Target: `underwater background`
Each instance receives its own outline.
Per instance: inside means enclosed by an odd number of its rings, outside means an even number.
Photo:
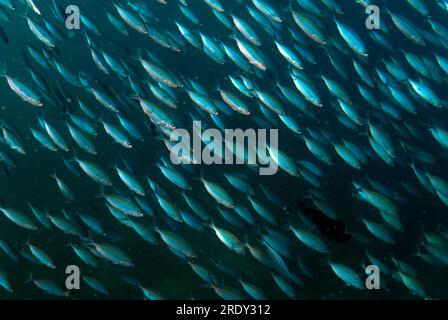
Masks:
[[[144,142],[131,138],[133,148],[124,148],[105,132],[102,124],[104,120],[120,126],[115,113],[102,106],[84,86],[71,85],[51,64],[49,69],[44,69],[32,58],[28,58],[51,88],[42,107],[36,107],[21,100],[9,86],[5,77],[0,78],[2,128],[14,132],[26,150],[26,154],[16,153],[5,135],[0,148],[16,161],[14,166],[5,165],[0,180],[2,208],[13,208],[29,216],[40,228],[31,231],[15,224],[4,215],[0,215],[0,239],[7,241],[18,255],[16,261],[0,250],[0,270],[7,275],[14,292],[0,289],[0,299],[60,299],[32,283],[34,279],[50,279],[64,289],[66,279],[65,268],[69,265],[78,265],[81,273],[98,279],[108,290],[109,294],[101,294],[81,280],[81,290],[72,290],[69,299],[143,299],[144,295],[139,287],[123,281],[122,276],[129,276],[168,299],[216,299],[221,298],[192,269],[187,260],[173,253],[158,233],[154,232],[158,245],[150,244],[110,214],[101,193],[117,193],[132,198],[133,194],[119,178],[114,166],[124,158],[145,187],[147,200],[153,208],[156,218],[146,215],[135,220],[151,229],[156,225],[180,235],[197,253],[196,262],[208,267],[219,280],[215,285],[228,287],[249,298],[238,280],[244,279],[260,288],[269,299],[290,299],[270,274],[283,271],[263,265],[248,252],[244,255],[235,253],[223,244],[212,229],[207,227],[201,232],[186,224],[171,220],[160,206],[145,177],[149,177],[168,190],[176,207],[192,212],[181,195],[182,190],[163,175],[157,165],[169,154],[157,128],[161,123],[152,123],[141,109],[128,80],[111,71],[109,75],[102,73],[93,62],[85,34],[94,40],[95,46],[126,63],[147,97],[171,114],[180,128],[191,130],[191,113],[210,127],[217,127],[207,112],[194,105],[183,88],[175,88],[179,108],[172,110],[157,101],[148,88],[147,81],[158,82],[148,76],[137,57],[139,47],[179,78],[199,81],[214,99],[220,100],[218,86],[227,88],[244,99],[252,112],[249,117],[234,112],[217,114],[227,128],[261,128],[261,123],[279,129],[279,149],[295,161],[309,161],[320,167],[323,173],[318,187],[311,186],[303,177],[293,177],[281,169],[274,176],[261,176],[246,165],[186,166],[176,167],[188,180],[192,188],[187,194],[201,202],[215,224],[231,232],[243,243],[246,237],[260,248],[267,250],[260,238],[267,226],[286,237],[290,255],[281,256],[281,261],[302,280],[285,280],[294,288],[298,299],[422,299],[399,277],[404,271],[391,260],[393,256],[411,266],[429,298],[448,299],[447,255],[448,238],[438,245],[437,265],[431,265],[415,255],[427,242],[424,233],[439,234],[448,222],[447,207],[435,193],[427,192],[408,164],[416,162],[421,171],[448,179],[446,147],[432,137],[429,128],[448,126],[446,107],[436,108],[411,93],[404,79],[398,80],[383,67],[385,59],[403,67],[411,79],[423,78],[403,59],[403,50],[435,61],[434,54],[446,56],[448,40],[435,33],[428,24],[428,18],[446,27],[447,11],[443,11],[436,1],[420,1],[430,8],[430,18],[424,17],[404,0],[387,2],[390,11],[405,17],[419,28],[440,38],[439,47],[430,41],[419,47],[398,31],[385,10],[386,1],[378,2],[387,31],[365,29],[365,7],[353,0],[336,1],[345,13],[336,15],[321,1],[309,1],[319,6],[324,15],[317,17],[305,9],[307,1],[293,1],[293,9],[313,17],[318,25],[326,30],[329,48],[330,39],[337,39],[346,55],[334,47],[329,51],[306,36],[294,22],[288,9],[288,1],[264,0],[284,17],[273,37],[248,14],[246,7],[256,8],[251,1],[222,0],[227,18],[232,14],[241,15],[260,36],[263,45],[255,48],[267,56],[273,66],[265,72],[244,73],[228,58],[225,64],[218,64],[203,52],[187,43],[182,43],[180,52],[164,47],[127,25],[128,35],[121,34],[108,21],[107,12],[119,17],[115,4],[138,15],[129,2],[142,2],[154,15],[146,24],[162,32],[170,31],[182,39],[174,21],[180,21],[196,32],[202,32],[216,41],[237,47],[231,35],[240,31],[228,29],[218,21],[211,6],[202,0],[188,0],[188,7],[202,22],[196,26],[179,9],[181,1],[110,1],[106,0],[70,1],[100,29],[99,36],[81,22],[81,30],[68,30],[54,14],[54,7],[65,8],[69,2],[43,0],[34,2],[40,7],[41,15],[36,14],[27,2],[16,1],[16,10],[10,10],[0,1],[11,20],[0,24],[9,41],[0,43],[0,59],[5,62],[7,75],[19,79],[42,95],[42,91],[31,76],[23,55],[29,45],[48,52],[47,60],[55,59],[76,74],[82,72],[99,81],[131,122],[142,131]],[[305,201],[312,207],[315,189],[346,227],[347,232],[364,235],[363,241],[353,238],[341,243],[331,241],[309,225],[303,227],[314,232],[329,245],[329,254],[321,254],[301,243],[287,227],[288,223],[306,225],[296,213],[298,202]],[[286,84],[298,93],[291,79],[291,66],[277,51],[273,38],[306,47],[316,59],[315,64],[304,61],[303,73],[312,79],[324,103],[320,109],[305,101],[314,119],[282,97],[275,85],[277,81]],[[403,231],[399,232],[389,227],[396,243],[388,244],[371,234],[361,220],[365,218],[384,224],[377,209],[359,197],[352,181],[359,181],[365,188],[373,190],[366,179],[378,180],[390,193],[382,195],[391,200],[398,210]],[[343,41],[336,28],[335,19],[351,27],[365,42],[369,54],[363,65],[376,84],[371,90],[379,100],[392,102],[402,117],[395,119],[379,108],[370,107],[357,90],[356,83],[363,83],[353,67],[353,59],[365,61]],[[230,84],[229,75],[245,75],[261,88],[274,93],[300,126],[300,134],[293,132],[271,111],[262,114],[257,98],[245,97]],[[329,266],[330,261],[346,265],[364,280],[364,266],[369,264],[365,252],[371,253],[389,267],[391,274],[380,277],[388,289],[360,290],[348,286]],[[240,227],[226,221],[216,209],[217,203],[198,180],[201,170],[204,177],[223,186],[235,202],[249,207],[257,222],[252,225],[237,217]],[[71,137],[66,125],[68,111],[82,115],[76,99],[82,99],[94,112],[96,118],[87,120],[97,127],[98,134],[90,137],[95,145],[97,154],[91,155],[82,150]],[[133,267],[120,266],[97,254],[99,267],[88,266],[76,255],[70,245],[74,243],[94,251],[90,242],[108,243],[123,250],[135,262]],[[318,74],[322,73],[337,81],[347,92],[361,115],[363,125],[348,129],[337,118],[343,114]],[[246,194],[232,187],[222,175],[226,172],[241,173],[256,190],[255,198],[263,203],[278,220],[278,225],[271,225],[252,208]],[[376,123],[388,132],[396,148],[396,160],[393,166],[383,162],[369,146],[369,121]],[[102,187],[78,168],[79,176],[74,175],[64,163],[63,157],[89,160],[105,170],[113,181],[113,187]],[[45,131],[38,119],[44,119],[58,130],[68,143],[70,151],[51,152],[32,136],[30,127]],[[28,204],[82,226],[83,234],[78,236],[69,235],[55,226],[48,230],[37,222]],[[334,150],[333,145],[346,138],[369,152],[360,171],[346,164]],[[42,25],[45,18],[65,35],[64,41],[57,41],[56,50],[39,41],[29,28],[25,13]],[[412,114],[401,108],[391,95],[384,94],[377,86],[393,86],[378,79],[376,69],[382,69],[417,106],[418,114]],[[312,136],[307,129],[328,133],[321,142],[334,158],[332,165],[323,164],[307,147],[301,136]],[[20,253],[29,251],[27,240],[44,250],[57,266],[52,269]],[[425,79],[442,101],[446,100],[447,74],[438,66],[441,81],[436,81],[432,75]],[[76,212],[92,215],[106,230],[106,236],[96,234],[76,216]],[[66,182],[77,200],[66,200],[52,177],[53,172]],[[384,48],[369,36],[369,32],[382,32],[393,46],[392,51]],[[432,157],[430,161],[420,161],[418,152],[403,148],[400,140],[419,147]],[[281,198],[281,206],[270,201],[259,187],[260,182]],[[327,55],[334,55],[349,75],[344,80],[329,60]],[[400,135],[393,125],[404,128],[406,123],[416,128],[416,134]],[[241,273],[234,277],[216,267],[210,259]],[[287,28],[294,29],[307,44],[292,40]],[[309,278],[296,261],[298,254],[313,276]],[[416,195],[409,193],[400,183],[405,182],[417,189]],[[58,85],[71,99],[56,98]],[[255,122],[254,117],[265,118],[263,122]],[[64,216],[63,209],[73,214]]]

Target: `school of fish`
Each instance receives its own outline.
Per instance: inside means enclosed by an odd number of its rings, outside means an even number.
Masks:
[[[0,90],[1,94],[0,127],[1,198],[0,213],[0,298],[77,298],[78,292],[65,287],[66,266],[80,266],[82,298],[158,299],[308,299],[374,298],[433,299],[448,298],[448,291],[436,286],[447,279],[448,253],[448,172],[445,165],[448,155],[448,24],[448,0],[106,0],[102,1],[0,0]],[[199,120],[206,129],[258,128],[279,130],[279,151],[264,154],[280,168],[273,176],[258,176],[258,165],[248,164],[244,146],[220,146],[202,136],[202,145],[213,149],[216,157],[223,158],[226,150],[247,165],[198,165],[191,155],[182,155],[192,164],[173,165],[170,155],[177,142],[169,139],[174,129],[189,129]],[[351,240],[339,243],[326,237],[311,218],[295,206],[303,200],[333,221],[343,221]],[[369,264],[380,270],[381,290],[367,290],[365,281]],[[42,161],[42,180],[23,179],[21,170]],[[166,290],[165,279],[152,270],[163,270],[168,262],[175,278],[172,290]],[[79,30],[67,26],[77,18],[76,11],[65,11],[71,4],[79,7]],[[187,287],[188,294],[179,295],[176,287]],[[262,159],[264,150],[249,145]],[[60,259],[60,251],[71,257]],[[22,192],[12,192],[17,184]]]

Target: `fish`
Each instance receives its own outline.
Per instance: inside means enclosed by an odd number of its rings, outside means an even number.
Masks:
[[[338,263],[333,262],[329,262],[331,268],[335,274],[349,286],[358,289],[362,290],[365,288],[363,282],[359,276],[350,268],[344,265],[342,265]]]
[[[221,242],[231,250],[241,255],[245,255],[245,248],[242,242],[233,234],[229,231],[223,228],[218,227],[212,222],[209,226],[215,233]]]
[[[11,208],[0,208],[0,210],[4,215],[7,218],[17,225],[23,228],[33,231],[38,230],[38,226],[25,214],[21,212]]]
[[[133,267],[135,264],[126,252],[121,249],[110,244],[104,243],[98,243],[92,242],[90,245],[95,252],[101,257],[107,261],[111,262],[113,264],[122,266],[127,267]]]
[[[5,62],[1,62],[2,68],[0,72],[0,76],[5,78],[11,90],[15,92],[22,100],[36,107],[43,107],[44,105],[40,96],[34,89],[22,81],[7,75],[6,72],[6,67]]]
[[[3,271],[4,270],[0,271],[0,286],[7,291],[11,293],[14,291],[11,284],[7,274]]]

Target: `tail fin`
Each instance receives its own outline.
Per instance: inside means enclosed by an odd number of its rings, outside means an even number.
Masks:
[[[33,279],[33,275],[31,272],[26,278],[24,282],[25,283],[29,283],[33,282],[34,278]]]
[[[4,60],[0,60],[0,76],[6,76],[7,70],[6,66],[6,62]]]
[[[118,275],[119,278],[126,283],[137,288],[140,288],[142,286],[140,280],[133,276],[123,275]]]

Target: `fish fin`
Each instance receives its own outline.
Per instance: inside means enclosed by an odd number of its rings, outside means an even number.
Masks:
[[[5,77],[7,75],[7,71],[6,62],[4,60],[0,60],[0,76]],[[1,121],[3,121],[2,119]]]
[[[30,283],[34,280],[33,275],[33,273],[30,273],[25,279],[24,283],[27,284],[25,283]]]

